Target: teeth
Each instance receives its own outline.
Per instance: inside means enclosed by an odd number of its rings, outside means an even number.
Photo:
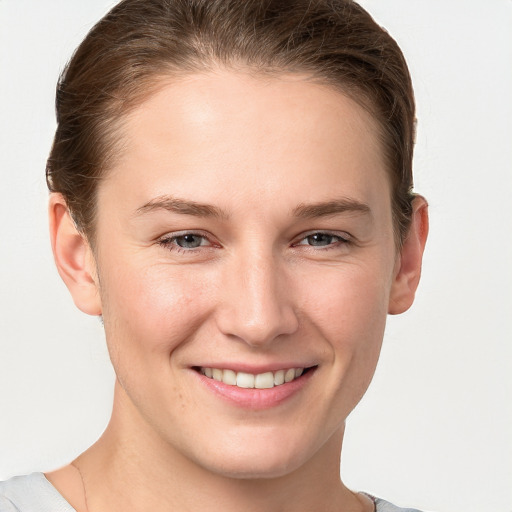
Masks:
[[[237,376],[235,372],[231,370],[223,370],[222,382],[229,385],[236,385],[237,380]]]
[[[258,389],[268,389],[274,387],[274,374],[271,372],[267,372],[265,373],[256,375],[255,380],[254,387]]]
[[[268,389],[277,386],[290,382],[299,377],[303,374],[305,368],[292,368],[279,370],[275,372],[267,372],[255,375],[243,372],[237,372],[227,369],[223,369],[201,367],[200,372],[207,377],[226,384],[236,386],[242,388]]]
[[[280,385],[284,383],[284,379],[285,371],[283,370],[278,370],[274,375],[274,385]]]
[[[254,375],[242,372],[238,372],[236,380],[236,385],[237,387],[246,388],[254,388],[255,381],[255,377]]]
[[[284,379],[286,383],[291,382],[295,377],[295,369],[291,368],[292,369],[289,369],[285,372]]]

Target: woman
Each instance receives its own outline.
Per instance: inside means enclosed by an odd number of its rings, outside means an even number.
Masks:
[[[0,485],[0,510],[121,511],[158,510],[389,511],[400,510],[382,500],[346,489],[338,475],[345,420],[367,389],[377,364],[387,314],[399,314],[411,306],[418,283],[428,226],[426,201],[412,192],[412,155],[414,136],[414,98],[406,64],[396,43],[356,3],[345,1],[124,0],[102,19],[79,47],[60,80],[57,92],[57,130],[47,169],[51,241],[57,268],[79,309],[103,319],[109,352],[117,377],[112,418],[101,439],[69,465],[54,472],[18,477]]]

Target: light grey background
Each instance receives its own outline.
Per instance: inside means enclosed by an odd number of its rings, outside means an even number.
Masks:
[[[414,308],[403,316],[390,318],[380,365],[368,395],[349,419],[341,473],[350,487],[375,493],[397,503],[442,512],[512,511],[512,325],[512,14],[511,0],[364,0],[363,5],[396,37],[409,62],[416,90],[419,124],[415,163],[416,189],[428,198],[431,206],[431,233],[425,260],[423,278]],[[92,24],[115,2],[104,0],[0,0],[0,478],[36,470],[46,470],[66,463],[98,438],[109,417],[113,379],[98,319],[86,317],[75,309],[53,266],[47,234],[44,168],[54,129],[53,98],[57,74]]]

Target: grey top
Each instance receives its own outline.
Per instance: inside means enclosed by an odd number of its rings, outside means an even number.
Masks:
[[[45,477],[43,473],[33,473],[29,475],[13,477],[9,480],[0,483],[0,512],[77,512],[71,506],[58,492]]]
[[[0,483],[0,512],[76,512],[74,508],[65,500],[45,477],[43,473],[33,473],[29,475],[15,477]],[[420,512],[415,509],[405,509],[397,507],[379,498],[373,498],[376,505],[375,512]]]

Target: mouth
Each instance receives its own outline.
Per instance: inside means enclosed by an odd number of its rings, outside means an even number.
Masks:
[[[269,410],[288,402],[294,397],[301,396],[301,392],[305,389],[319,366],[302,367],[298,366],[280,368],[254,368],[252,373],[251,368],[242,366],[240,371],[230,368],[203,366],[192,367],[192,369],[206,389],[230,405],[240,409],[258,411]]]
[[[292,382],[316,368],[316,366],[311,367],[299,367],[282,369],[255,374],[227,369],[204,367],[194,367],[196,371],[207,378],[227,385],[244,389],[269,389],[287,384]]]

